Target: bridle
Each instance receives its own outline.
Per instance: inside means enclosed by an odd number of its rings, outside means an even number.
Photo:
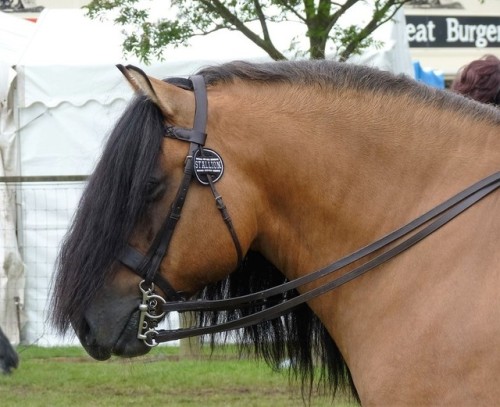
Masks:
[[[169,125],[165,126],[165,137],[173,138],[182,141],[189,142],[189,149],[185,161],[183,177],[172,204],[168,215],[156,235],[146,255],[143,254],[128,244],[117,258],[127,267],[143,278],[139,286],[144,296],[147,292],[148,298],[141,303],[140,310],[139,339],[143,339],[147,344],[151,344],[152,335],[151,329],[157,325],[157,321],[163,317],[164,313],[157,314],[156,310],[159,302],[167,304],[164,298],[153,293],[155,283],[170,301],[185,302],[183,294],[175,290],[168,281],[158,271],[160,265],[168,250],[175,228],[180,217],[189,187],[194,175],[201,184],[209,186],[216,202],[218,208],[234,243],[237,256],[237,266],[241,264],[243,256],[241,246],[230,216],[222,198],[215,187],[215,182],[223,175],[223,161],[215,151],[204,148],[207,135],[205,131],[207,118],[207,99],[205,82],[202,76],[196,74],[188,79],[182,78],[172,78],[167,81],[184,89],[193,90],[195,98],[195,115],[192,129],[188,129]]]
[[[118,259],[144,279],[139,285],[142,296],[138,332],[138,339],[143,340],[146,345],[152,347],[161,342],[243,328],[283,316],[293,308],[340,286],[358,277],[393,258],[418,243],[479,201],[500,187],[500,172],[495,173],[471,186],[407,224],[372,243],[312,273],[269,289],[238,297],[221,300],[188,300],[182,293],[178,292],[157,271],[168,249],[190,185],[193,178],[210,187],[220,212],[234,243],[237,255],[237,264],[241,265],[243,256],[241,246],[227,209],[214,184],[223,174],[223,163],[219,155],[212,150],[204,148],[206,139],[207,101],[205,82],[202,76],[196,74],[188,79],[172,78],[167,81],[185,89],[194,91],[196,107],[193,129],[167,126],[165,136],[189,142],[189,151],[185,161],[184,174],[169,213],[145,255],[128,245]],[[157,330],[158,323],[168,312],[206,311],[225,311],[259,306],[265,308],[241,318],[208,326],[163,330]],[[371,255],[371,259],[340,276],[303,293],[289,295],[290,292],[327,276]],[[155,285],[161,289],[168,300],[154,293]]]

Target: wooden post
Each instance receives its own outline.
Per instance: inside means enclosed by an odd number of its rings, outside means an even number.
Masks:
[[[201,354],[201,341],[199,337],[192,337],[190,338],[185,338],[180,340],[180,350],[179,354],[181,359],[196,359],[200,358]],[[195,314],[192,312],[184,312],[179,314],[179,322],[181,328],[187,328],[191,327],[195,324],[196,320]]]

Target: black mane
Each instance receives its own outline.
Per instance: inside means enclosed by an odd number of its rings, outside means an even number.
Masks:
[[[274,369],[278,370],[287,363],[293,376],[300,379],[302,383],[303,396],[311,395],[315,384],[320,392],[334,396],[338,391],[359,401],[358,395],[348,368],[337,346],[319,319],[306,304],[302,304],[283,317],[248,327],[236,332],[237,342],[242,350],[253,350],[257,356],[262,357]],[[205,288],[198,296],[203,299],[212,300],[237,297],[274,287],[287,281],[283,274],[278,269],[259,253],[250,251],[246,256],[240,269],[232,273],[225,279]],[[208,326],[240,318],[261,311],[274,304],[271,298],[267,305],[245,308],[240,310],[200,313],[198,320],[199,326]],[[211,335],[211,344],[217,343],[217,339],[227,339],[227,334]],[[295,291],[286,298],[292,298],[299,294]],[[283,296],[274,300],[281,302]]]
[[[75,217],[61,247],[56,266],[57,273],[52,298],[52,323],[62,334],[68,330],[70,317],[83,315],[95,295],[110,275],[112,264],[124,246],[144,206],[145,188],[154,168],[164,135],[163,118],[159,109],[143,95],[132,101],[112,131],[99,161],[80,200]]]
[[[221,83],[232,83],[236,80],[240,80],[263,84],[284,83],[292,85],[299,85],[312,86],[318,89],[349,89],[367,93],[387,94],[394,96],[404,95],[411,101],[424,104],[440,109],[454,110],[463,115],[474,117],[480,120],[488,120],[500,126],[500,115],[498,107],[478,102],[454,93],[424,85],[403,74],[395,75],[389,72],[360,65],[322,60],[303,60],[301,61],[284,61],[255,64],[243,61],[236,61],[217,66],[209,66],[200,71],[208,85],[213,85]]]

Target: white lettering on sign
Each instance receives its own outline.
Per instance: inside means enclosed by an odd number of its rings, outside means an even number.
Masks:
[[[475,46],[479,48],[484,48],[491,42],[498,42],[500,39],[500,25],[495,25],[491,24],[487,25],[483,24],[474,25],[464,24],[460,24],[459,20],[455,18],[446,18],[447,36],[446,40],[448,43],[465,42],[474,43]]]
[[[406,27],[407,36],[410,47],[459,47],[463,48],[472,47],[480,48],[493,47],[500,47],[500,18],[491,16],[442,16],[422,15],[414,16],[410,15],[405,18],[407,22]]]
[[[422,24],[407,24],[406,29],[409,42],[433,42],[437,40],[434,33],[435,26],[434,22],[431,20],[426,24],[420,23]]]

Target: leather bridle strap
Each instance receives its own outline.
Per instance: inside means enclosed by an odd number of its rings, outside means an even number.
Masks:
[[[319,271],[322,277],[378,250],[406,235],[413,233],[402,242],[380,254],[360,266],[325,284],[259,312],[225,323],[217,324],[206,327],[196,327],[173,330],[163,330],[157,331],[154,338],[155,342],[162,342],[194,336],[210,334],[236,329],[240,329],[285,315],[293,308],[340,286],[360,276],[370,270],[388,261],[416,244],[446,224],[486,196],[500,187],[500,173],[496,173],[491,176],[479,182],[400,229],[364,248]],[[228,309],[227,303],[221,301],[197,301],[182,303],[164,304],[163,310],[168,311],[204,310],[204,311]],[[299,286],[319,278],[316,271],[312,279],[298,279],[284,285],[291,287]],[[244,306],[263,305],[257,297],[254,303],[245,300]],[[268,299],[271,289],[256,294]],[[417,231],[424,224],[433,219],[432,223]],[[210,303],[216,303],[216,307],[210,307]],[[299,285],[293,283],[298,280],[302,281]],[[192,306],[186,306],[191,303],[200,307]],[[237,299],[246,298],[250,296],[244,296]]]
[[[406,235],[411,233],[464,200],[487,188],[500,182],[500,171],[476,183],[412,221],[400,228],[384,236],[378,240],[348,255],[325,267],[314,272],[272,288],[243,296],[222,300],[205,300],[177,302],[170,302],[162,306],[163,311],[168,312],[226,310],[257,305],[266,303],[269,298],[277,296],[327,276],[347,266],[392,244]]]
[[[206,174],[212,194],[215,200],[217,209],[219,210],[229,232],[232,238],[237,254],[237,267],[241,266],[243,258],[243,254],[242,250],[241,245],[237,236],[233,225],[232,220],[220,194],[218,192],[213,181],[211,174]],[[203,149],[200,149],[200,156],[204,157]]]
[[[182,210],[193,175],[193,163],[195,151],[200,150],[202,154],[207,135],[205,134],[208,106],[205,83],[203,77],[199,75],[194,75],[187,80],[182,78],[174,78],[169,81],[177,86],[194,91],[195,101],[195,112],[193,128],[188,129],[171,126],[166,126],[166,132],[165,137],[173,138],[190,143],[188,154],[185,161],[184,174],[168,215],[156,235],[146,255],[144,255],[128,244],[118,258],[122,263],[142,277],[149,286],[152,282],[161,289],[169,300],[178,301],[185,300],[183,294],[176,291],[166,279],[158,272],[160,265],[168,250],[177,223],[180,218]],[[207,174],[211,190],[214,195],[219,210],[234,242],[237,254],[237,265],[241,264],[242,256],[241,246],[235,231],[230,217],[220,196],[216,190],[210,174]]]

